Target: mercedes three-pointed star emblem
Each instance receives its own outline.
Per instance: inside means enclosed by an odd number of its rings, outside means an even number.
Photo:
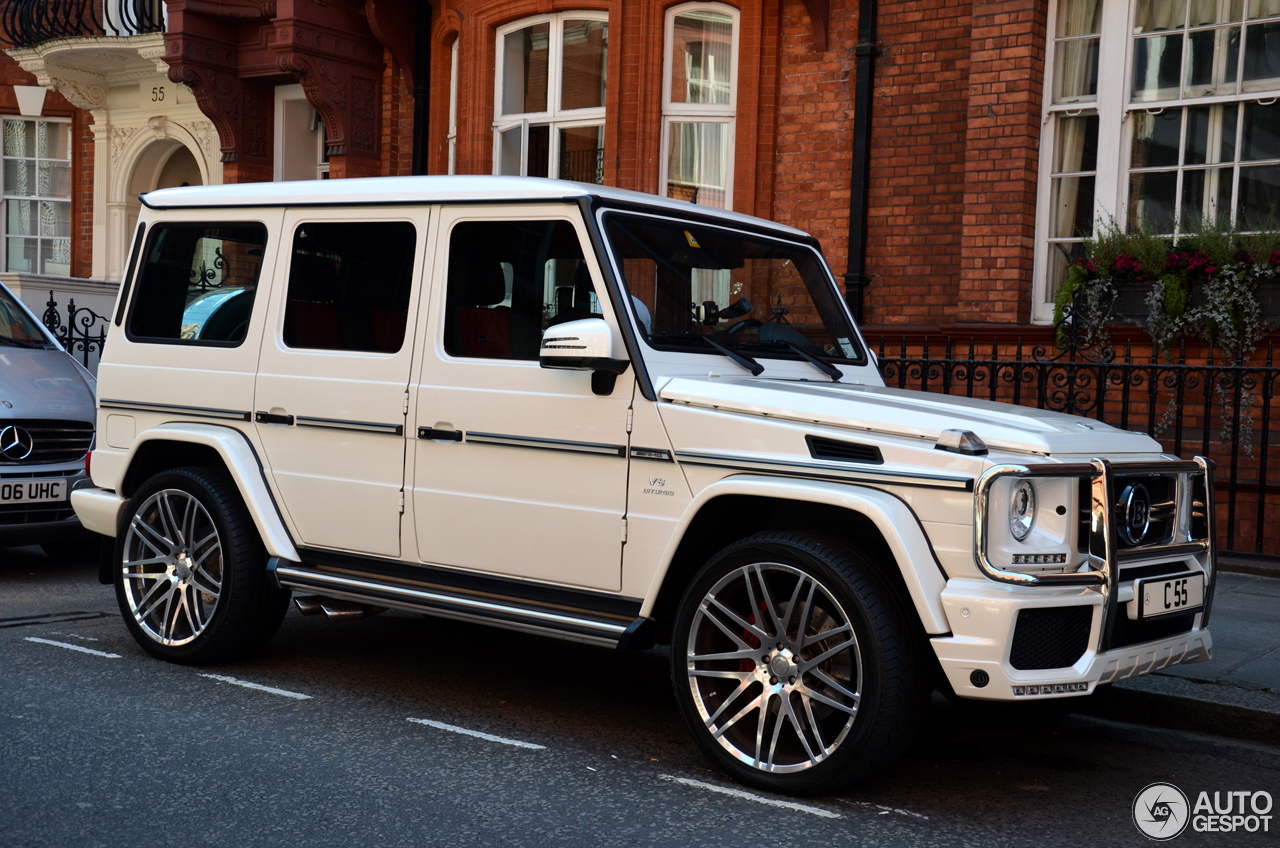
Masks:
[[[15,425],[9,425],[0,430],[0,455],[11,461],[21,461],[27,459],[33,451],[34,447],[33,439],[28,431]]]

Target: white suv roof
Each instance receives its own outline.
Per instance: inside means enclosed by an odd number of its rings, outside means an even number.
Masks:
[[[471,202],[559,200],[593,197],[609,202],[643,205],[684,215],[710,215],[809,242],[812,238],[803,231],[760,218],[643,193],[592,184],[528,177],[502,176],[409,176],[253,183],[169,188],[139,196],[143,204],[152,209],[383,204],[425,204],[445,202]]]

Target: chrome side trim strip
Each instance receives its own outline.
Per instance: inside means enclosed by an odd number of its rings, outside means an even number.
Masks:
[[[465,435],[465,441],[471,443],[573,452],[621,457],[625,458],[626,450],[624,446],[598,443],[516,436],[468,431]]]
[[[774,473],[788,476],[871,482],[886,484],[954,489],[970,492],[973,488],[973,482],[970,478],[876,469],[852,468],[845,464],[838,465],[778,460],[765,460],[735,456],[727,456],[676,451],[677,462],[691,465],[726,468],[756,472]]]
[[[251,421],[251,413],[247,411],[165,404],[109,399],[102,398],[99,402],[99,408],[149,412],[172,413],[217,419]]]
[[[392,424],[300,416],[295,417],[296,426],[373,432],[399,436],[403,436],[403,424]]]
[[[285,565],[281,562],[274,571],[281,586],[327,591],[345,592],[357,599],[397,600],[415,610],[443,613],[461,613],[480,620],[502,619],[512,623],[524,623],[550,630],[567,630],[587,634],[609,643],[615,643],[630,623],[596,620],[565,613],[527,607],[462,595],[439,592]]]

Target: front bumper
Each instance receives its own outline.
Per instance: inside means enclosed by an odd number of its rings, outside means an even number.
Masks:
[[[1100,651],[1103,640],[1103,595],[1087,589],[1053,589],[1007,586],[980,579],[952,579],[941,597],[953,634],[930,639],[952,689],[962,697],[989,700],[1032,700],[1045,697],[1067,697],[1089,694],[1099,685],[1149,673],[1174,665],[1207,661],[1211,657],[1212,636],[1202,625],[1203,613],[1196,613],[1189,630]],[[1087,650],[1069,667],[1031,670],[1015,668],[1010,660],[1020,610],[1083,607],[1089,609]],[[985,672],[986,685],[975,684],[984,678],[975,671]],[[1127,584],[1120,584],[1120,597],[1124,598]],[[1111,636],[1118,625],[1113,620]]]
[[[8,547],[58,541],[89,536],[75,513],[69,499],[61,501],[24,504],[0,504],[0,547]],[[62,478],[68,480],[68,492],[91,485],[91,481],[84,473],[83,462],[64,466],[5,466],[0,469],[0,481],[29,480],[37,481],[47,478]]]

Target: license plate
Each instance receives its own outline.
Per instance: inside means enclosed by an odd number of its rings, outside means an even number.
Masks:
[[[1204,602],[1204,574],[1197,571],[1172,577],[1164,577],[1138,582],[1135,588],[1135,596],[1138,601],[1139,618],[1154,618],[1169,615],[1184,614],[1200,610]]]
[[[0,480],[0,505],[9,504],[56,502],[65,501],[68,496],[68,483],[66,479],[58,478],[38,478],[40,479]]]

